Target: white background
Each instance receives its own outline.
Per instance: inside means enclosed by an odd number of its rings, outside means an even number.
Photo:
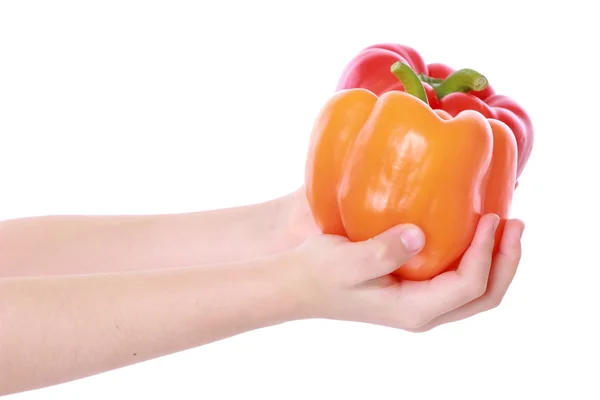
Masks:
[[[416,47],[427,61],[474,68],[484,73],[497,91],[515,98],[528,110],[536,128],[535,147],[514,199],[513,216],[525,219],[524,254],[519,272],[502,305],[494,311],[420,335],[362,324],[325,321],[304,321],[256,331],[185,352],[58,386],[11,396],[10,400],[65,399],[471,399],[544,398],[552,394],[564,399],[600,399],[599,377],[598,285],[599,179],[597,45],[598,29],[591,2],[483,2],[328,1],[237,1],[0,1],[0,219],[57,213],[121,214],[185,212],[253,203],[286,194],[302,185],[307,142],[314,117],[333,90],[344,65],[363,47],[379,42],[397,42]]]

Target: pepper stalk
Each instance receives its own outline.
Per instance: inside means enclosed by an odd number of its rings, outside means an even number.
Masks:
[[[393,74],[399,79],[407,93],[411,94],[429,104],[426,92],[421,82],[427,83],[432,87],[438,99],[441,99],[449,94],[458,92],[467,93],[470,91],[481,91],[488,87],[488,81],[486,77],[473,69],[465,68],[455,71],[449,75],[446,79],[442,79],[430,77],[424,74],[417,74],[405,63],[398,61],[393,64],[390,69]]]
[[[446,79],[433,78],[423,74],[419,74],[418,76],[421,81],[429,84],[434,90],[438,98],[441,99],[449,94],[457,92],[467,93],[470,91],[483,91],[488,85],[488,79],[480,73],[472,69],[464,68],[451,73]]]

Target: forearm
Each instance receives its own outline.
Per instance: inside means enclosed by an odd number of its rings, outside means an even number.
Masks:
[[[291,269],[280,258],[233,264],[131,272],[116,274],[61,276],[41,278],[13,278],[0,280],[0,394],[22,391],[68,381],[187,349],[254,329],[287,321],[301,315],[299,297],[294,288],[297,283],[291,273]]]
[[[235,261],[261,256],[290,248],[300,239],[294,238],[289,229],[288,196],[260,204],[219,210],[182,214],[143,216],[61,216],[37,217],[0,222],[0,277],[109,272],[122,268],[129,270],[139,270]]]

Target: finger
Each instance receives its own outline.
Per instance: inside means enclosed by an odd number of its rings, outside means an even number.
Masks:
[[[461,320],[492,309],[498,306],[502,301],[506,293],[516,274],[521,257],[522,252],[521,247],[521,239],[524,229],[524,223],[519,220],[509,220],[506,223],[498,252],[494,258],[487,290],[484,295],[473,301],[448,313],[442,315],[434,319],[429,323],[419,329],[419,331],[426,331],[440,325]]]
[[[425,241],[425,237],[421,229],[413,225],[407,224],[394,227],[369,240],[361,242],[357,242],[348,244],[347,255],[350,259],[357,273],[356,278],[360,282],[373,279],[389,274],[407,262],[423,248]]]
[[[492,262],[495,239],[495,234],[500,222],[499,216],[493,214],[486,214],[481,220],[471,244],[464,253],[455,274],[461,277],[467,277],[475,281],[480,284],[488,280]]]
[[[437,317],[460,307],[483,295],[486,290],[491,267],[495,235],[495,231],[499,222],[498,216],[494,214],[487,214],[481,218],[470,247],[466,251],[456,271],[449,271],[437,276],[430,281],[420,282],[400,286],[401,296],[405,301],[412,301],[412,309],[419,314],[415,318],[420,325],[424,325]]]

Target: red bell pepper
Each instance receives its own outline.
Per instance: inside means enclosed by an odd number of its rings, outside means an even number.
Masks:
[[[481,113],[484,117],[498,120],[506,124],[515,136],[518,151],[517,168],[517,178],[521,174],[529,158],[532,149],[534,137],[533,126],[530,118],[523,108],[511,98],[496,93],[483,76],[480,82],[482,89],[476,87],[464,87],[458,90],[454,86],[451,90],[442,83],[450,74],[463,73],[469,74],[472,70],[465,69],[457,71],[447,65],[439,63],[426,64],[423,59],[416,50],[408,46],[399,44],[375,44],[360,51],[349,63],[345,68],[339,80],[336,91],[355,88],[364,88],[379,96],[387,92],[395,90],[404,90],[400,81],[390,70],[390,66],[399,61],[409,65],[420,77],[428,97],[429,105],[434,109],[442,109],[454,117],[462,111],[470,109]]]

